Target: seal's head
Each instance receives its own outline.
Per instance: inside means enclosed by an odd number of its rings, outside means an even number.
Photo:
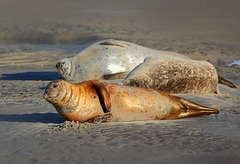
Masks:
[[[71,92],[71,88],[72,84],[63,80],[55,80],[57,81],[50,82],[47,87],[43,96],[44,98],[45,99],[53,105],[61,116],[63,116],[67,113],[68,113],[72,112],[75,108],[76,104],[74,102],[70,103]]]
[[[43,97],[48,101],[52,103],[53,102],[55,102],[62,98],[64,96],[63,92],[66,92],[65,89],[64,85],[66,85],[66,82],[62,80],[55,80],[57,81],[50,82],[45,90],[44,96]]]
[[[58,62],[56,65],[56,67],[58,71],[60,78],[65,79],[63,80],[68,80],[71,76],[71,72],[72,68],[71,59],[69,58],[66,58],[62,59],[59,61]]]
[[[61,116],[66,120],[65,115],[74,111],[76,107],[77,104],[75,102],[70,100],[72,94],[71,91],[72,84],[63,80],[55,80],[57,81],[50,82],[47,87],[43,96],[44,98],[45,99],[53,105]]]

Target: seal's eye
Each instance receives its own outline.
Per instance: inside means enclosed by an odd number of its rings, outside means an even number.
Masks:
[[[58,86],[59,85],[55,84],[54,83],[53,88],[57,88]]]

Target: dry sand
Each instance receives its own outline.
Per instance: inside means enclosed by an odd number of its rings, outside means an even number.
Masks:
[[[73,0],[66,1],[52,0],[33,1],[27,0],[17,1],[1,0],[0,5],[0,105],[0,129],[1,133],[0,156],[1,163],[200,163],[240,163],[240,65],[227,66],[235,60],[240,60],[240,2],[235,0],[203,0],[199,1],[185,0],[151,0],[147,1],[141,0],[102,0],[77,1]],[[203,95],[178,95],[200,104],[219,109],[220,114],[203,117],[196,117],[179,120],[161,121],[149,121],[125,123],[115,123],[79,124],[71,122],[64,122],[52,106],[42,98],[45,87],[50,81],[59,78],[55,66],[58,59],[74,55],[93,42],[106,38],[121,39],[157,49],[175,51],[186,55],[194,59],[211,61],[217,69],[219,74],[233,81],[239,87],[235,89],[219,85],[221,95],[217,96],[213,94]]]

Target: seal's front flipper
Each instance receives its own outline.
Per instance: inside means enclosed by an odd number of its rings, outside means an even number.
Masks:
[[[189,117],[194,116],[198,116],[214,114],[218,114],[219,112],[219,110],[217,109],[205,107],[194,103],[187,100],[183,98],[180,98],[180,102],[183,108],[182,108],[183,110],[179,116],[181,118]]]
[[[99,116],[93,118],[87,121],[89,123],[98,123],[107,122],[111,119],[112,115],[111,113],[106,113],[106,114]]]
[[[128,73],[126,72],[118,72],[120,73],[107,74],[103,76],[103,79],[106,80],[123,79],[124,79]]]
[[[92,86],[95,90],[97,94],[101,105],[104,112],[105,113],[110,112],[111,108],[111,98],[109,93],[105,87],[106,86],[102,85],[103,84],[97,81],[93,81],[92,84]]]

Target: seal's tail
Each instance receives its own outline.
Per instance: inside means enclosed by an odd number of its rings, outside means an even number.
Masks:
[[[218,75],[218,83],[221,84],[228,86],[232,88],[236,88],[236,86],[230,81]]]
[[[194,116],[198,116],[214,114],[218,114],[219,112],[219,110],[218,109],[210,108],[196,104],[183,98],[180,98],[180,102],[183,108],[183,110],[181,114],[180,115],[181,118],[189,117]]]

